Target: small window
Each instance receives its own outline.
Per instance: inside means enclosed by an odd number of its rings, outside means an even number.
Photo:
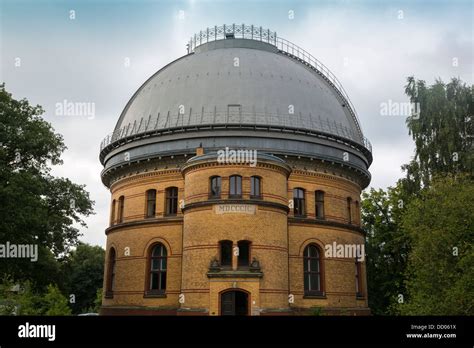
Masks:
[[[250,242],[248,241],[243,240],[238,242],[238,267],[248,267],[250,264]]]
[[[240,121],[241,117],[241,105],[228,105],[228,122],[231,123],[237,123]]]
[[[234,175],[230,177],[229,184],[229,197],[232,198],[241,198],[242,196],[242,177],[237,175]]]
[[[221,194],[221,177],[219,176],[214,176],[210,178],[210,197],[213,198],[220,198]]]
[[[124,221],[124,196],[120,196],[119,199],[119,204],[118,202],[119,207],[118,212],[118,222],[121,223]]]
[[[253,176],[250,178],[251,188],[251,198],[261,198],[261,178],[257,176]]]
[[[316,191],[315,195],[316,203],[316,214],[315,214],[317,219],[324,219],[324,192],[322,191]]]
[[[305,248],[304,253],[304,289],[305,295],[322,295],[321,262],[321,256],[319,248],[315,245],[311,244]]]
[[[228,267],[232,266],[232,248],[233,244],[232,241],[226,240],[220,242],[220,258],[221,266],[225,267],[227,266]]]
[[[155,217],[156,205],[156,190],[152,189],[153,190],[148,190],[146,193],[146,216],[147,218],[151,218]]]
[[[356,291],[356,295],[359,297],[363,296],[362,293],[362,288],[361,269],[361,264],[360,262],[356,260],[355,263],[355,279]]]
[[[112,202],[111,210],[110,225],[114,225],[115,223],[115,213],[116,205],[116,201],[115,198]]]
[[[178,200],[178,188],[176,187],[170,187],[166,189],[166,215],[175,215],[177,214]]]
[[[115,279],[116,257],[115,249],[111,248],[109,252],[108,266],[107,271],[107,281],[106,292],[106,296],[113,296],[114,287]]]
[[[305,216],[305,193],[304,189],[300,188],[295,188],[293,191],[294,215],[296,216],[303,217]]]
[[[150,257],[150,281],[149,290],[153,292],[164,292],[166,289],[167,262],[167,251],[163,244],[160,243],[155,245],[151,250]]]
[[[352,203],[352,200],[349,196],[347,199],[347,215],[348,223],[351,224],[352,222],[352,211],[351,207]]]

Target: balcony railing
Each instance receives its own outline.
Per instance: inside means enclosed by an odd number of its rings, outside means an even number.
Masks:
[[[259,113],[242,108],[241,112],[232,113],[222,110],[220,111],[215,109],[211,112],[197,111],[191,110],[185,114],[173,113],[158,114],[137,120],[115,131],[104,138],[100,146],[101,151],[109,145],[115,142],[126,138],[141,137],[149,136],[156,132],[177,129],[215,127],[213,128],[249,126],[258,128],[261,127],[277,127],[290,130],[307,131],[311,131],[319,133],[328,137],[335,136],[355,142],[363,146],[371,152],[372,148],[370,142],[365,137],[361,137],[359,133],[333,120],[325,119],[309,114],[281,114]]]

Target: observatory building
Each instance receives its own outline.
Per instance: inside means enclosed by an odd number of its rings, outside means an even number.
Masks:
[[[323,64],[301,48],[261,27],[242,25],[226,25],[208,28],[193,36],[187,46],[187,54],[161,68],[138,89],[124,108],[113,131],[101,144],[100,160],[104,168],[100,177],[111,193],[110,225],[105,232],[107,237],[103,300],[100,314],[181,315],[244,315],[369,314],[364,253],[364,232],[360,226],[360,192],[370,183],[371,145],[364,137],[354,108],[341,84]]]

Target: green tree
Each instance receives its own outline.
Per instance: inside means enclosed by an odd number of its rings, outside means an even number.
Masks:
[[[18,311],[17,307],[18,303],[15,297],[14,289],[15,285],[11,278],[6,274],[1,281],[0,286],[0,315],[15,315]]]
[[[32,289],[30,282],[26,281],[22,283],[13,282],[10,277],[5,277],[0,285],[0,315],[70,315],[71,313],[66,297],[62,295],[57,286],[51,284],[47,286],[46,292],[42,293],[36,292]]]
[[[407,294],[405,302],[397,307],[401,314],[410,315],[474,315],[474,206],[471,201],[474,196],[474,182],[465,175],[456,177],[450,176],[436,179],[431,182],[430,186],[422,191],[420,197],[410,202],[405,213],[402,218],[401,225],[408,234],[411,241],[411,251],[409,255],[406,277]]]
[[[418,113],[407,119],[407,127],[415,143],[415,154],[413,160],[402,167],[408,173],[402,181],[406,191],[416,194],[423,186],[428,185],[433,176],[461,172],[472,174],[474,169],[474,150],[473,146],[474,122],[474,86],[468,86],[459,79],[454,78],[446,85],[438,78],[433,85],[429,86],[422,80],[417,80],[413,77],[408,77],[405,92],[412,102],[418,105],[417,109]]]
[[[473,102],[474,86],[468,87],[458,79],[453,79],[446,85],[439,79],[430,87],[424,81],[409,77],[405,92],[413,103],[418,103],[415,115],[407,119],[408,130],[415,143],[415,152],[413,160],[402,167],[406,173],[405,177],[400,179],[394,188],[390,187],[386,190],[372,190],[363,194],[362,211],[362,220],[367,233],[367,268],[369,299],[369,304],[373,312],[377,314],[407,313],[416,314],[416,307],[404,305],[402,312],[398,304],[398,294],[407,295],[407,286],[411,286],[408,297],[417,295],[427,297],[438,288],[426,286],[423,291],[413,293],[414,281],[416,274],[412,260],[408,269],[408,261],[415,257],[416,251],[411,251],[414,234],[406,230],[405,218],[406,210],[415,198],[414,205],[420,204],[419,197],[431,184],[432,178],[464,174],[464,181],[472,183],[474,156],[473,141],[474,125],[474,107]],[[457,296],[466,296],[465,290],[470,288],[461,281],[450,294],[457,292]],[[423,219],[417,221],[413,215],[411,228],[424,223]],[[469,256],[465,256],[460,264],[469,264]],[[440,215],[450,214],[449,210],[438,211]],[[432,232],[425,230],[428,239]],[[469,200],[462,203],[469,206]],[[444,313],[448,313],[446,307]]]
[[[105,252],[101,247],[80,243],[74,251],[66,258],[62,269],[65,276],[65,293],[74,295],[75,299],[75,303],[70,303],[74,313],[80,313],[88,310],[88,308],[93,306],[96,299],[97,289],[102,287],[103,283],[104,262]]]
[[[93,305],[85,310],[84,312],[91,313],[99,313],[100,309],[102,305],[103,289],[102,287],[101,287],[97,289],[97,290]]]
[[[93,204],[83,186],[75,184],[64,178],[56,178],[50,175],[50,165],[61,165],[60,155],[66,148],[60,135],[55,133],[50,124],[40,118],[43,111],[40,106],[30,106],[27,100],[15,100],[5,89],[4,84],[0,86],[0,243],[31,244],[39,244],[40,256],[47,258],[36,263],[27,260],[5,259],[0,264],[0,274],[9,274],[16,280],[29,279],[36,285],[43,282],[46,274],[40,265],[46,265],[48,271],[56,268],[49,254],[50,250],[56,258],[77,243],[80,234],[75,224],[86,226],[81,217],[91,215]]]
[[[43,307],[43,315],[53,316],[62,315],[71,315],[71,310],[68,305],[68,301],[66,297],[62,294],[56,285],[48,285],[46,293],[42,299]]]
[[[369,305],[374,314],[391,314],[390,308],[399,294],[404,292],[404,276],[409,250],[409,238],[400,227],[401,217],[403,213],[407,198],[399,187],[389,188],[385,191],[372,189],[368,192],[363,192],[362,211],[361,215],[363,227],[366,232],[366,250],[367,256],[366,263],[368,283]]]

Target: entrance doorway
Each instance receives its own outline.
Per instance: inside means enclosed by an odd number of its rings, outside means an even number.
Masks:
[[[221,294],[221,315],[229,315],[244,316],[248,315],[248,294],[243,291],[233,290],[231,291],[227,291]]]

